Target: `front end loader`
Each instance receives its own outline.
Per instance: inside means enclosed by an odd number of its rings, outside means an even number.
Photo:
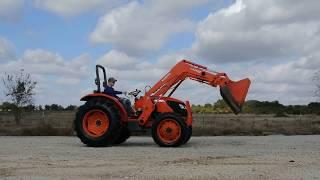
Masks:
[[[136,89],[128,94],[134,97],[135,101],[131,112],[127,111],[125,106],[120,100],[101,91],[100,70],[103,72],[103,86],[107,86],[106,72],[104,66],[96,65],[96,77],[95,82],[97,89],[92,93],[81,98],[81,101],[85,101],[85,104],[79,107],[74,123],[75,131],[82,142],[87,145],[96,147],[120,144],[126,141],[134,131],[142,131],[147,129],[151,129],[152,138],[160,147],[176,147],[184,144],[188,142],[192,134],[192,113],[189,101],[184,102],[175,98],[171,97],[175,91],[185,79],[189,79],[204,83],[214,87],[219,87],[221,96],[235,114],[241,112],[250,85],[250,81],[248,78],[237,81],[233,81],[224,73],[215,72],[210,70],[206,67],[186,60],[182,60],[176,64],[173,68],[143,95],[139,97],[138,96],[141,91]]]

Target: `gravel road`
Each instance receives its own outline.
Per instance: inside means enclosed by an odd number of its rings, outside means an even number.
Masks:
[[[119,146],[102,148],[92,148],[84,146],[76,137],[0,137],[0,179],[116,179],[168,179],[172,180],[187,179],[289,179],[320,179],[320,136],[267,136],[251,137],[245,136],[193,137],[187,145],[177,148],[161,148],[154,144],[151,137],[132,137],[125,143]]]

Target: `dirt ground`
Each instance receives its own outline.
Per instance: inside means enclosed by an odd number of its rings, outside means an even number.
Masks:
[[[309,136],[245,136],[193,137],[187,145],[177,148],[161,148],[154,144],[150,137],[132,137],[125,143],[119,146],[100,148],[91,148],[85,146],[75,137],[0,137],[0,179],[124,179],[170,179],[174,180],[185,179],[288,179],[320,179],[320,135],[311,135]]]

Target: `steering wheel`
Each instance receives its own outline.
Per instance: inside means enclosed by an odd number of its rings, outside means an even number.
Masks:
[[[132,91],[127,94],[135,97],[139,96],[137,95],[142,91],[137,89],[134,91]]]

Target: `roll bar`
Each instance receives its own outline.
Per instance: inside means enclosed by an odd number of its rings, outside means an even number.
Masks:
[[[101,92],[100,85],[101,83],[100,82],[99,69],[102,69],[103,73],[103,79],[104,77],[103,85],[104,87],[107,83],[106,72],[104,67],[100,65],[96,65],[96,76],[95,83],[97,86],[97,90],[95,92],[99,93]]]

